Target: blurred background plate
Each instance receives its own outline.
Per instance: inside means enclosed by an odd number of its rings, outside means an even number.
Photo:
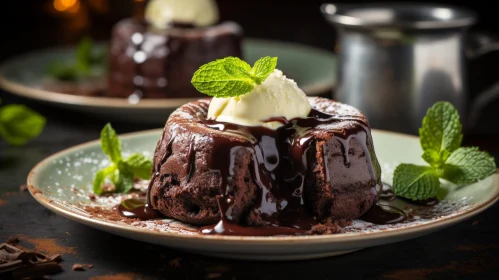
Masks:
[[[190,98],[160,99],[141,100],[138,104],[132,104],[126,99],[74,95],[43,89],[43,82],[47,79],[46,72],[47,65],[55,60],[74,60],[75,47],[74,47],[58,48],[38,51],[15,57],[4,62],[0,70],[0,86],[5,90],[15,95],[31,99],[61,108],[68,109],[81,113],[85,113],[111,121],[115,120],[154,124],[163,124],[169,113],[182,104],[194,100]],[[251,39],[245,39],[244,46],[244,58],[251,64],[262,56],[275,56],[279,57],[278,67],[289,77],[295,80],[307,95],[320,95],[331,91],[335,85],[335,78],[336,60],[333,53],[309,46],[286,42]],[[101,75],[106,75],[103,68]]]

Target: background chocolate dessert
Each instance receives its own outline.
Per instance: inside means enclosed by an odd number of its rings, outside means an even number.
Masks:
[[[200,66],[210,61],[228,56],[242,57],[242,51],[241,47],[243,32],[240,26],[233,22],[225,22],[209,27],[198,28],[190,27],[173,27],[167,30],[155,31],[150,29],[145,21],[139,19],[129,18],[118,22],[114,27],[112,33],[109,57],[108,76],[108,96],[126,98],[134,94],[138,98],[174,98],[203,97],[190,83],[192,75]]]
[[[120,21],[113,26],[109,49],[107,95],[111,97],[130,98],[137,100],[141,98],[176,98],[199,97],[203,96],[192,86],[190,81],[193,73],[202,65],[211,61],[229,56],[242,57],[242,50],[243,30],[236,22],[228,21],[217,21],[211,24],[203,26],[197,26],[192,22],[178,22],[176,13],[187,12],[182,10],[172,9],[172,20],[165,26],[158,27],[153,20],[158,21],[156,14],[161,14],[157,9],[166,9],[170,6],[165,7],[161,5],[147,6],[162,2],[144,1],[136,1],[133,7],[134,11],[134,16]],[[192,5],[199,5],[196,1],[186,1]],[[151,9],[156,9],[153,19],[151,14]],[[202,11],[207,14],[212,11]]]

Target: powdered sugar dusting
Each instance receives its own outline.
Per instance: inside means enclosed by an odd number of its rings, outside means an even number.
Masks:
[[[414,206],[407,204],[403,209],[408,215],[408,219],[400,223],[384,225],[377,225],[359,220],[354,220],[352,224],[344,229],[344,232],[353,233],[357,233],[364,232],[362,233],[385,231],[421,225],[431,223],[446,218],[452,217],[471,209],[473,206],[469,201],[463,200],[458,202],[441,201],[437,204],[432,206]]]

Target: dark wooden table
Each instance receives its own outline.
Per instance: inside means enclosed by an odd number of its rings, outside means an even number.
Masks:
[[[14,148],[0,142],[0,202],[0,241],[21,234],[21,245],[28,247],[32,245],[25,239],[42,238],[52,239],[65,248],[74,247],[74,252],[63,254],[64,260],[62,264],[64,272],[54,275],[52,279],[87,279],[94,276],[111,275],[117,274],[119,280],[134,275],[142,279],[349,279],[454,279],[473,278],[488,279],[499,273],[499,225],[498,220],[499,204],[471,219],[445,230],[412,240],[367,249],[341,256],[307,261],[278,262],[235,261],[201,256],[127,239],[93,229],[57,215],[38,204],[28,192],[19,192],[19,186],[25,183],[27,174],[35,164],[49,155],[71,146],[98,138],[100,130],[104,124],[104,120],[86,118],[68,111],[58,110],[15,98],[2,92],[1,97],[6,102],[26,103],[48,117],[48,123],[41,136],[21,148]],[[112,123],[119,133],[155,128],[157,126]],[[95,267],[86,271],[72,271],[71,266],[76,263],[92,263]],[[490,139],[487,137],[468,137],[468,139]],[[491,141],[481,142],[491,148]]]
[[[52,279],[88,279],[95,276],[116,275],[113,279],[131,279],[132,274],[141,279],[468,279],[495,279],[499,271],[499,203],[479,215],[450,228],[416,239],[367,249],[341,256],[307,261],[277,262],[236,261],[201,256],[127,239],[93,229],[54,214],[37,203],[28,192],[19,192],[20,185],[24,184],[28,173],[34,165],[49,155],[78,144],[98,138],[100,130],[106,121],[81,116],[69,111],[55,109],[14,97],[0,91],[0,95],[4,103],[24,103],[44,114],[49,120],[41,136],[21,148],[10,147],[0,140],[0,242],[12,236],[21,235],[21,245],[29,248],[34,238],[47,238],[56,241],[64,250],[62,266],[65,272],[54,275]],[[275,6],[270,6],[270,1],[233,1],[226,0],[218,2],[223,4],[222,18],[236,20],[243,25],[248,36],[294,41],[331,49],[334,41],[334,32],[323,20],[318,13],[318,5],[324,1],[291,2],[275,1]],[[88,32],[98,39],[108,38],[110,26],[122,15],[93,15],[94,26],[86,29],[72,30],[71,24],[66,24],[42,14],[39,7],[24,10],[26,16],[14,22],[15,28],[2,29],[4,38],[11,39],[0,47],[0,60],[29,50],[76,42],[82,32]],[[499,164],[499,118],[497,114],[499,101],[487,107],[478,125],[465,135],[465,145],[476,145],[491,152]],[[159,127],[147,125],[137,125],[113,123],[119,134]],[[496,21],[493,9],[483,8],[490,14],[482,19],[482,27],[490,26]],[[91,263],[95,267],[86,271],[72,271],[71,266],[76,263]],[[17,5],[17,10],[28,1],[8,1],[9,5]],[[287,12],[279,17],[278,9],[286,4]],[[4,27],[11,23],[6,14]],[[490,60],[492,67],[499,65]],[[268,28],[269,21],[273,27]]]

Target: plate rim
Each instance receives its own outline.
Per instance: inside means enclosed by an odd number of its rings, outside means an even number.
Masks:
[[[78,213],[74,210],[69,209],[62,204],[54,202],[51,198],[46,196],[33,184],[37,175],[37,171],[61,156],[85,148],[99,144],[99,140],[97,139],[73,146],[55,153],[47,157],[35,165],[28,174],[27,181],[28,190],[35,200],[36,200],[46,208],[56,213],[88,226],[95,225],[109,229],[114,232],[119,231],[125,231],[129,234],[133,233],[153,238],[168,239],[176,239],[188,241],[209,242],[235,242],[240,241],[250,244],[260,244],[262,243],[280,246],[284,246],[290,242],[296,243],[319,244],[336,244],[348,242],[377,240],[391,238],[403,237],[408,234],[424,234],[433,230],[445,227],[467,219],[487,209],[499,200],[499,180],[495,179],[495,192],[490,198],[483,202],[474,206],[470,209],[449,217],[444,218],[434,222],[425,223],[392,230],[371,232],[329,234],[323,235],[299,236],[234,236],[212,235],[192,235],[168,232],[159,232],[135,227],[125,224],[121,224],[93,218],[89,215],[86,216]],[[145,136],[151,134],[160,134],[163,129],[159,128],[121,134],[119,135],[120,139],[124,139]],[[371,130],[378,133],[386,134],[413,139],[419,139],[417,136],[390,131],[375,129]],[[499,169],[490,176],[499,176]]]
[[[73,46],[61,46],[59,47],[41,49],[18,55],[3,61],[0,66],[0,87],[9,93],[27,98],[45,102],[83,106],[88,106],[106,108],[141,109],[159,109],[176,107],[203,97],[177,98],[144,99],[136,104],[132,104],[125,98],[98,97],[74,95],[62,93],[36,88],[10,80],[5,75],[5,66],[27,55],[32,55],[55,50],[75,47]],[[284,44],[293,46],[293,48],[305,50],[316,55],[326,56],[330,56],[336,60],[336,55],[316,46],[281,40],[272,40],[248,37],[243,39],[246,42],[278,46]],[[300,87],[304,92],[308,92],[307,96],[316,96],[329,90],[333,90],[336,85],[332,76],[330,80],[308,86]]]

